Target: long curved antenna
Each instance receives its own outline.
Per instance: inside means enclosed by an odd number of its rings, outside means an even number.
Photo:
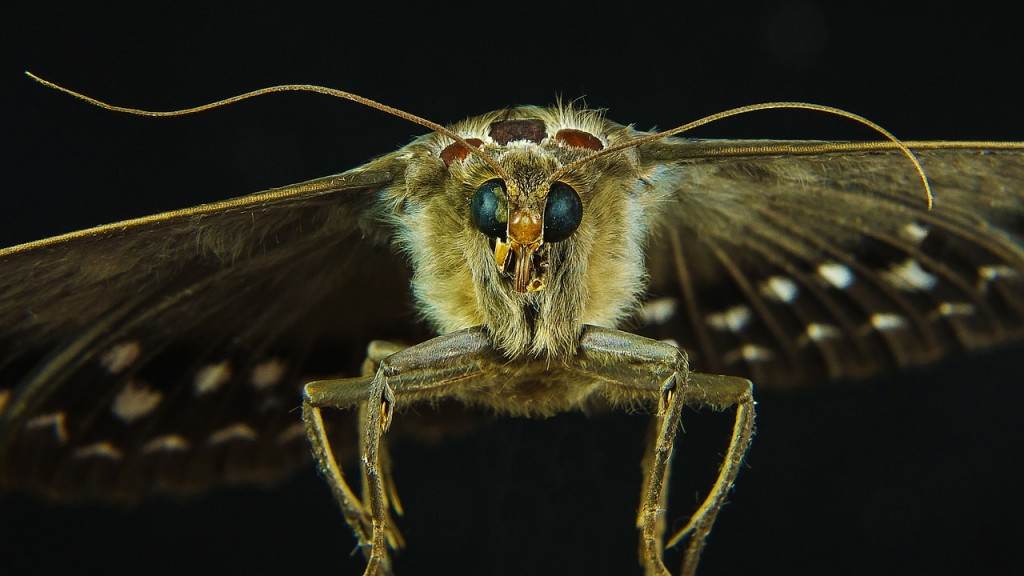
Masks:
[[[74,91],[40,77],[26,70],[26,75],[43,85],[107,110],[141,116],[156,117],[173,117],[197,113],[232,104],[251,98],[279,92],[311,92],[355,102],[391,115],[420,125],[450,138],[487,163],[503,179],[509,179],[497,162],[449,128],[410,113],[349,92],[316,85],[298,84],[281,85],[262,88],[217,101],[189,108],[167,111],[154,111],[113,105]]]
[[[570,172],[604,155],[630,148],[649,142],[672,136],[730,117],[757,111],[783,109],[793,109],[817,111],[849,119],[866,126],[881,134],[894,144],[912,163],[922,182],[926,196],[928,210],[933,207],[933,196],[930,183],[919,161],[910,149],[900,140],[881,126],[859,115],[835,107],[801,102],[769,102],[735,108],[707,116],[675,128],[644,136],[605,148],[591,155],[564,166],[549,177],[548,181],[553,182]]]

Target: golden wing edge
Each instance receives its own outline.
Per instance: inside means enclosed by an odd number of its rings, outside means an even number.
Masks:
[[[673,151],[672,160],[712,160],[724,158],[790,155],[815,155],[833,153],[863,153],[900,151],[899,145],[891,141],[827,141],[805,140],[755,140],[709,139],[703,140],[667,139],[670,143],[687,147],[687,153],[682,155],[677,151]],[[941,150],[1016,151],[1024,152],[1024,142],[1002,141],[901,141],[910,151]],[[652,160],[663,158],[655,154]]]
[[[335,192],[385,186],[394,181],[394,175],[386,169],[370,169],[362,167],[350,171],[225,200],[101,225],[0,249],[0,258],[28,252],[85,238],[101,236],[110,232],[124,233],[138,228],[231,210],[257,206],[265,206],[276,203],[314,197]]]

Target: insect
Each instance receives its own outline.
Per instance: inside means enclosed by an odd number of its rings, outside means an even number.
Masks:
[[[389,458],[382,439],[402,424],[402,409],[445,397],[511,414],[541,416],[579,408],[644,407],[655,415],[638,517],[642,561],[649,574],[663,574],[665,481],[682,405],[737,406],[733,438],[717,482],[689,525],[671,536],[690,539],[683,573],[691,573],[752,434],[753,404],[749,381],[782,387],[828,378],[861,377],[1018,337],[1024,330],[1024,206],[1019,143],[909,143],[934,188],[935,206],[930,210],[917,175],[899,143],[703,141],[642,133],[588,110],[560,106],[501,110],[435,132],[350,172],[234,200],[70,234],[0,251],[3,362],[0,400],[0,479],[5,487],[63,495],[134,497],[150,491],[197,491],[210,483],[272,476],[304,459],[306,437],[368,559],[367,573],[391,572],[389,549],[403,543],[388,509],[397,504],[388,480]],[[337,444],[320,417],[324,407],[357,408],[364,493],[352,491],[333,453]],[[411,323],[413,308],[438,335],[430,339]],[[356,368],[368,341],[381,337],[414,343],[375,341],[362,368]],[[303,423],[289,410],[301,403],[296,387],[304,381]]]

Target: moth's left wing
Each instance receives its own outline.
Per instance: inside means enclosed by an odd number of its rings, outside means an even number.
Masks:
[[[155,491],[188,492],[219,482],[268,480],[281,476],[309,454],[298,410],[303,378],[356,374],[367,341],[373,338],[417,338],[405,264],[391,247],[380,218],[390,192],[402,184],[406,162],[397,152],[343,174],[223,202],[95,228],[0,251],[0,489],[26,489],[60,497],[135,498]]]
[[[690,352],[695,370],[748,376],[758,384],[781,387],[831,379],[864,377],[894,367],[927,363],[955,350],[984,347],[1024,335],[1024,145],[1013,143],[907,143],[919,159],[934,191],[934,209],[929,209],[925,188],[908,157],[890,143],[847,143],[743,141],[696,141],[671,138],[641,146],[638,151],[649,186],[670,198],[655,221],[649,246],[650,294],[641,312],[642,334],[675,339]]]

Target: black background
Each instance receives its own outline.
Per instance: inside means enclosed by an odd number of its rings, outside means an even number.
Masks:
[[[273,96],[194,117],[157,121],[105,112],[43,88],[20,74],[27,69],[103,100],[153,109],[181,108],[275,83],[306,82],[347,89],[443,123],[508,105],[582,96],[620,122],[667,127],[730,107],[769,100],[799,100],[839,106],[873,119],[904,139],[1021,139],[1024,135],[1019,92],[1022,47],[1017,17],[974,3],[944,10],[931,3],[897,9],[860,3],[765,2],[645,7],[639,3],[563,8],[544,3],[368,5],[226,2],[212,6],[148,2],[113,6],[68,2],[35,2],[29,12],[5,13],[1,74],[4,91],[0,243],[7,245],[114,220],[220,199],[341,171],[404,143],[422,129],[356,105],[309,95]],[[1024,455],[1018,423],[1023,396],[1019,345],[884,379],[790,393],[759,392],[758,437],[705,555],[701,574],[877,574],[1010,573],[1023,562],[1024,502],[1020,492]],[[638,574],[633,516],[637,501],[644,418],[568,416],[542,422],[500,420],[469,437],[434,446],[400,446],[395,454],[408,517],[400,523],[411,545],[396,561],[400,574]],[[363,565],[325,487],[310,468],[278,488],[224,488],[187,503],[158,499],[132,509],[50,506],[25,497],[0,499],[0,554],[4,573],[294,573],[357,574]],[[707,483],[727,439],[728,418],[689,411],[674,480],[674,519],[682,518]],[[865,129],[812,113],[767,112],[704,128],[699,136],[786,138],[873,138]]]

